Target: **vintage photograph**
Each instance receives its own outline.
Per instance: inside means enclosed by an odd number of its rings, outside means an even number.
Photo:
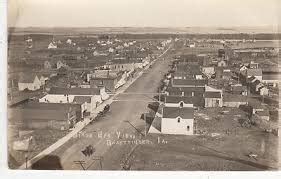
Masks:
[[[276,0],[177,0],[8,0],[7,5],[8,20],[7,55],[7,133],[8,168],[15,170],[78,170],[183,171],[278,171],[280,166],[278,149],[279,131],[279,69],[281,30],[280,21],[280,3]]]

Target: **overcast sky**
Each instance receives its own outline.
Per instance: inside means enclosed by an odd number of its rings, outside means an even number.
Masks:
[[[229,26],[275,26],[281,23],[280,14],[280,7],[278,13],[278,6],[281,7],[280,0],[8,0],[8,22],[9,26],[26,27],[30,26],[39,27],[130,27],[176,27],[199,26],[218,26],[222,27]]]

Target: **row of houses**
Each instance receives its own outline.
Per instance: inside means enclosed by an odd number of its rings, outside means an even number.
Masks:
[[[163,89],[165,94],[164,104],[160,106],[156,117],[152,123],[151,127],[149,132],[154,133],[175,134],[188,135],[192,135],[195,133],[194,130],[194,114],[195,110],[199,108],[212,107],[223,107],[223,95],[222,90],[215,89],[209,86],[208,85],[208,78],[202,71],[202,67],[200,65],[201,61],[192,56],[190,59],[186,58],[178,58],[172,69],[173,73],[169,75],[167,75],[168,81]]]
[[[22,123],[23,127],[39,129],[48,128],[55,129],[66,130],[74,126],[74,124],[83,119],[86,115],[90,115],[103,101],[109,98],[109,95],[106,93],[104,88],[60,88],[54,87],[49,90],[48,93],[43,96],[36,102],[30,102],[23,105],[15,108],[11,108],[10,118],[13,118],[9,121],[16,121]]]
[[[269,121],[269,110],[264,108],[262,109],[256,105],[252,104],[250,99],[248,96],[248,87],[240,84],[231,84],[224,91],[221,89],[216,89],[208,85],[208,80],[215,72],[216,68],[211,67],[203,68],[206,66],[200,66],[193,57],[191,59],[191,63],[189,63],[187,58],[181,59],[179,58],[170,73],[172,74],[166,75],[165,85],[163,89],[165,94],[164,103],[160,106],[155,118],[150,128],[149,132],[154,133],[174,134],[193,135],[195,130],[194,125],[194,114],[195,110],[202,108],[228,107],[233,108],[241,108],[243,105],[252,109],[249,114],[257,116],[265,120]],[[252,65],[252,68],[244,74],[251,76],[258,67],[257,65]],[[230,73],[228,78],[232,78],[232,70],[228,70],[224,73]],[[264,93],[264,85],[257,89]],[[258,72],[257,76],[261,75]]]

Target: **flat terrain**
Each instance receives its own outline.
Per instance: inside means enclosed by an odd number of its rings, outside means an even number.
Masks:
[[[121,166],[127,166],[126,169],[137,170],[244,170],[275,170],[277,162],[277,137],[256,128],[243,128],[235,119],[235,115],[244,115],[239,111],[233,111],[227,116],[221,116],[221,120],[215,119],[217,112],[202,110],[196,113],[198,124],[198,129],[208,129],[208,135],[198,136],[186,136],[166,135],[148,134],[147,137],[144,136],[145,124],[141,118],[141,114],[149,112],[147,106],[153,99],[153,94],[149,94],[156,92],[164,73],[169,69],[170,56],[166,55],[163,60],[159,60],[128,88],[126,92],[117,96],[111,106],[111,111],[104,117],[98,121],[86,127],[79,137],[73,139],[53,153],[52,155],[59,156],[62,168],[67,170],[70,169],[82,169],[82,166],[73,162],[79,160],[84,162],[83,167],[88,170],[114,170],[125,169]],[[92,144],[96,150],[92,157],[85,157],[81,152],[86,146]],[[258,155],[257,160],[246,156],[251,152]],[[100,165],[98,160],[101,156],[103,160]],[[231,130],[229,134],[224,133],[227,130]],[[141,144],[135,145],[136,141]],[[214,136],[210,135],[215,132]],[[205,119],[206,115],[209,119]]]
[[[127,154],[132,150],[135,145],[131,144],[125,145],[121,144],[109,145],[107,140],[116,141],[118,138],[117,134],[119,133],[123,135],[123,139],[132,139],[133,135],[137,138],[145,139],[142,134],[144,133],[144,122],[141,118],[142,114],[148,112],[148,104],[152,101],[154,94],[146,94],[149,93],[153,93],[157,92],[158,87],[163,76],[167,69],[170,62],[169,60],[162,60],[162,58],[153,65],[153,68],[149,68],[146,72],[126,90],[126,93],[138,93],[138,95],[124,95],[122,94],[116,97],[116,101],[112,102],[110,112],[103,118],[93,124],[88,126],[81,132],[85,134],[78,139],[74,139],[67,144],[67,147],[63,146],[52,154],[59,156],[63,169],[81,169],[81,167],[72,161],[82,160],[86,161],[86,165],[91,169],[100,169],[99,163],[90,164],[93,162],[92,157],[85,157],[81,151],[88,145],[92,145],[96,148],[95,156],[103,156],[103,169],[112,170],[120,169],[120,161],[124,159]],[[145,93],[140,101],[141,93]],[[169,57],[165,55],[164,59],[169,59]],[[102,132],[102,137],[99,136]]]

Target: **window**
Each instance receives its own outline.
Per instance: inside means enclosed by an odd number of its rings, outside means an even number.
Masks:
[[[216,100],[216,104],[218,107],[219,104],[219,100]]]
[[[183,101],[181,101],[180,104],[180,108],[184,107],[183,106]]]
[[[180,123],[180,118],[178,118],[178,123]]]
[[[190,126],[187,126],[187,131],[191,130],[190,129]]]

